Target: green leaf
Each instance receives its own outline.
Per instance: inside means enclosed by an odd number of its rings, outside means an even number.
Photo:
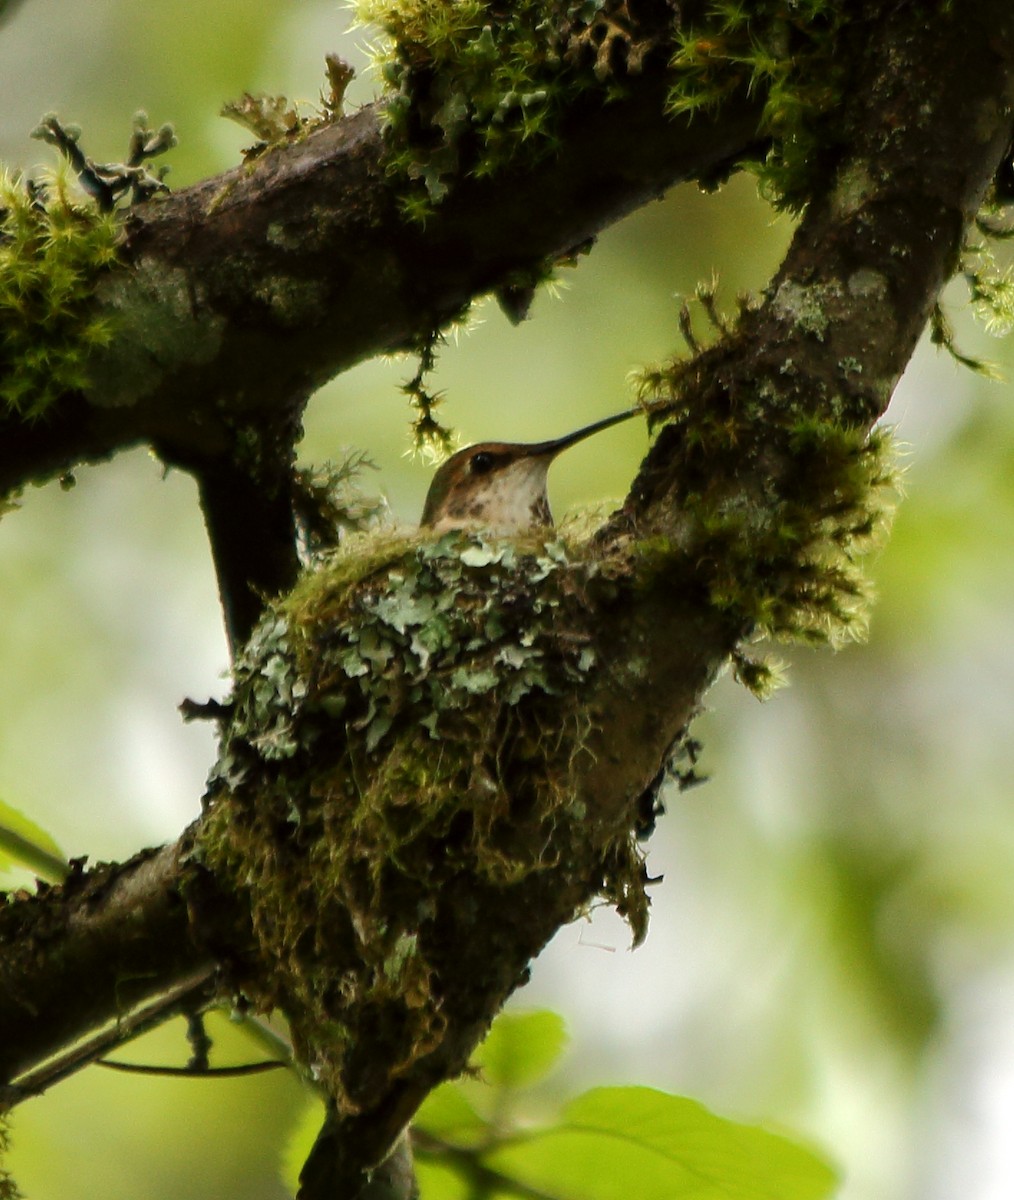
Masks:
[[[446,1143],[466,1147],[474,1146],[486,1140],[490,1135],[490,1126],[476,1111],[465,1097],[460,1086],[454,1083],[445,1083],[429,1094],[413,1118],[413,1126]]]
[[[639,1200],[819,1200],[830,1195],[837,1181],[834,1171],[812,1151],[761,1128],[738,1124],[716,1116],[695,1101],[642,1087],[592,1089],[566,1106],[561,1123],[543,1132],[520,1137],[483,1156],[484,1165],[548,1196],[565,1200],[626,1200],[635,1193]]]
[[[298,1189],[299,1175],[321,1129],[325,1116],[325,1108],[323,1103],[318,1097],[310,1097],[286,1137],[282,1149],[279,1167],[280,1179],[290,1195],[294,1197]]]
[[[45,831],[18,810],[0,800],[0,869],[7,870],[13,866],[22,867],[51,882],[58,882],[64,879],[67,873],[67,862],[55,840]]]
[[[486,1039],[473,1055],[472,1063],[480,1068],[486,1080],[494,1086],[514,1089],[531,1085],[544,1077],[555,1064],[568,1041],[563,1019],[556,1013],[548,1010],[526,1013],[503,1013],[494,1023]]]
[[[417,1160],[415,1167],[421,1200],[474,1200],[476,1193],[471,1179],[455,1165],[442,1162],[438,1160]]]

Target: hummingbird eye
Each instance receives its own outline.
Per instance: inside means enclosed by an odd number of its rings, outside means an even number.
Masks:
[[[481,475],[489,472],[494,465],[495,460],[492,454],[481,450],[470,458],[469,467],[472,473]]]

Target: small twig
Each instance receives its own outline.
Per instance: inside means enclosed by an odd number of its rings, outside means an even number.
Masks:
[[[701,346],[693,331],[690,311],[688,303],[684,300],[681,305],[678,318],[679,329],[692,355],[696,355],[700,352]]]
[[[233,707],[229,704],[212,699],[204,701],[196,701],[190,698],[184,698],[177,707],[185,723],[197,720],[224,721],[230,716]]]
[[[148,1064],[136,1064],[103,1058],[96,1061],[96,1065],[119,1072],[153,1076],[165,1076],[183,1078],[215,1078],[238,1077],[257,1074],[281,1068],[288,1068],[291,1064],[278,1060],[268,1060],[231,1066],[198,1068],[188,1066],[184,1067],[164,1066]]]
[[[60,883],[67,877],[70,867],[65,859],[41,846],[36,842],[4,825],[0,825],[0,850],[16,860],[17,864],[33,872],[40,878],[49,883]]]
[[[196,1010],[187,1014],[187,1040],[191,1048],[191,1056],[185,1069],[197,1072],[207,1072],[210,1067],[209,1057],[213,1042],[206,1030],[203,1013]]]
[[[207,966],[182,979],[171,989],[153,998],[133,1011],[92,1032],[85,1038],[17,1076],[6,1086],[0,1087],[0,1112],[40,1094],[85,1066],[98,1060],[105,1051],[165,1022],[169,1017],[192,1009],[201,1000],[210,1001],[215,989],[215,967]]]

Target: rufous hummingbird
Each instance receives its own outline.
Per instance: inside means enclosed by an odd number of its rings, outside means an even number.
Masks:
[[[600,420],[557,439],[531,444],[496,442],[479,443],[458,451],[439,467],[431,483],[424,506],[421,526],[439,531],[476,527],[499,533],[515,533],[537,526],[551,526],[553,522],[547,495],[547,475],[550,464],[560,452],[599,431],[626,420],[643,410],[634,408]]]

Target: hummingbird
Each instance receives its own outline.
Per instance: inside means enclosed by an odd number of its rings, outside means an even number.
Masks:
[[[597,432],[635,416],[643,410],[635,408],[602,419],[556,439],[535,443],[482,442],[458,451],[439,467],[431,483],[424,506],[421,525],[439,532],[474,526],[498,533],[517,533],[534,526],[551,526],[553,522],[547,495],[548,468],[560,452]]]

